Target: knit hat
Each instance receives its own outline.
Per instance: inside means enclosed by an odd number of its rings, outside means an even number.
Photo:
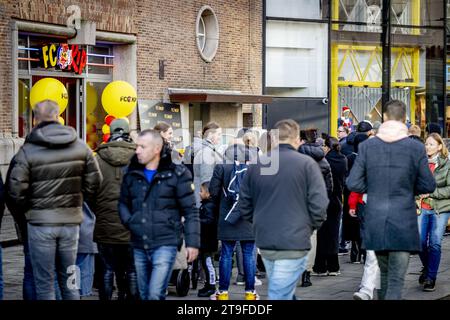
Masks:
[[[111,134],[122,132],[120,133],[128,133],[130,132],[128,120],[124,118],[120,118],[112,121],[110,125],[110,130]]]
[[[365,121],[360,122],[357,127],[357,132],[366,132],[370,131],[373,128],[370,122],[363,120]]]

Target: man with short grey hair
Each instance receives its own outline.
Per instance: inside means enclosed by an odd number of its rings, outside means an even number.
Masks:
[[[125,227],[130,230],[139,291],[142,300],[164,300],[177,252],[181,248],[184,237],[186,243],[187,259],[189,263],[196,259],[200,245],[200,224],[198,210],[195,206],[194,189],[190,172],[184,165],[177,165],[172,162],[168,145],[163,145],[163,140],[158,131],[150,129],[140,132],[136,142],[136,153],[131,160],[122,182],[119,203],[119,212],[121,220]],[[186,218],[183,223],[182,217]]]
[[[7,204],[13,216],[21,227],[22,235],[26,234],[29,248],[37,297],[38,300],[55,300],[55,269],[63,300],[74,300],[79,299],[78,283],[76,269],[76,258],[80,225],[83,218],[82,207],[83,201],[92,196],[100,184],[102,177],[92,152],[86,144],[78,138],[75,129],[58,123],[59,107],[56,102],[49,100],[40,101],[33,109],[36,126],[26,138],[24,144],[12,159],[6,179]]]
[[[319,228],[322,223],[326,218],[326,210],[329,202],[324,180],[317,162],[310,157],[296,151],[300,145],[300,126],[293,120],[289,119],[280,121],[274,126],[278,133],[278,146],[265,155],[261,156],[255,165],[250,165],[240,189],[239,207],[242,218],[253,222],[256,245],[260,250],[269,280],[268,299],[294,300],[296,285],[307,264],[307,254],[311,247],[310,238],[313,231]],[[268,175],[264,174],[264,167],[270,166],[270,158],[273,153],[279,153],[279,170],[274,174]]]

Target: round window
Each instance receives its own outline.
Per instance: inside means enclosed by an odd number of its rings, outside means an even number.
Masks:
[[[219,27],[217,18],[212,8],[208,6],[205,6],[201,8],[197,17],[196,30],[196,34],[197,46],[200,54],[203,59],[208,62],[212,61],[217,51],[219,42]]]

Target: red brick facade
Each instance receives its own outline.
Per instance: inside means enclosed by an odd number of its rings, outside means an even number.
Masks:
[[[96,22],[97,30],[135,34],[137,38],[137,72],[138,96],[142,99],[163,99],[167,87],[205,89],[236,90],[250,94],[262,94],[262,88],[262,0],[240,0],[228,1],[212,0],[205,2],[196,0],[188,1],[176,0],[170,1],[144,0],[86,0],[82,1],[68,0],[7,0],[0,2],[0,38],[7,40],[0,42],[0,104],[0,132],[11,132],[12,85],[11,42],[11,33],[10,22],[14,19],[65,25],[69,14],[65,12],[70,5],[79,5],[82,19]],[[215,12],[219,22],[219,47],[214,60],[210,64],[203,61],[197,50],[195,32],[197,14],[203,5],[209,5]],[[159,60],[165,60],[165,79],[160,81],[158,74]]]

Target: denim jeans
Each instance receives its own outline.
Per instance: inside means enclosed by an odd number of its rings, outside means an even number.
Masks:
[[[134,248],[134,258],[137,275],[137,281],[141,300],[165,300],[166,292],[171,275],[177,252],[177,246],[162,246],[154,249],[149,249],[147,250]]]
[[[27,240],[25,240],[23,244],[24,264],[24,275],[22,287],[23,300],[28,301],[32,301],[37,300],[36,293],[36,287],[34,281],[33,271],[31,263],[31,259]],[[55,290],[56,300],[62,300],[61,293],[58,282],[57,277],[55,271],[55,277],[54,284]]]
[[[94,268],[95,254],[93,253],[78,253],[77,255],[76,264],[80,273],[78,277],[80,280],[80,296],[88,296],[92,295],[92,289],[94,276],[94,272],[95,266]]]
[[[98,243],[98,248],[103,267],[103,275],[102,284],[99,291],[100,300],[112,300],[114,278],[115,276],[118,289],[118,300],[134,300],[138,298],[137,278],[133,254],[133,249],[127,244],[106,244]]]
[[[28,242],[35,285],[36,287],[36,296],[38,300],[56,300],[54,281],[56,269],[58,282],[63,300],[79,300],[79,279],[77,279],[76,257],[78,245],[79,229],[79,225],[61,226],[40,226],[28,224]]]
[[[236,241],[222,241],[221,251],[219,263],[219,290],[224,291],[228,291],[230,283],[230,279],[232,274],[232,260],[234,249],[236,245]],[[256,271],[255,252],[255,241],[240,241],[241,249],[242,247],[243,257],[244,274],[245,282],[245,291],[253,291],[255,287],[255,275]]]
[[[270,260],[263,257],[263,261],[265,266],[268,282],[268,300],[296,300],[295,293],[297,283],[301,275],[306,269],[307,266],[308,254],[303,257],[298,259],[290,259]]]
[[[2,260],[2,248],[0,243],[0,300],[3,300],[3,289],[4,285],[3,284],[3,277]]]
[[[409,263],[410,256],[410,252],[402,251],[376,251],[376,255],[380,271],[380,289],[378,295],[379,300],[402,300],[402,293],[405,277]]]
[[[450,213],[440,213],[439,215],[433,210],[422,209],[418,219],[420,237],[422,250],[419,254],[422,263],[426,271],[426,279],[432,280],[436,280],[441,258],[441,244],[442,240],[450,214]]]

